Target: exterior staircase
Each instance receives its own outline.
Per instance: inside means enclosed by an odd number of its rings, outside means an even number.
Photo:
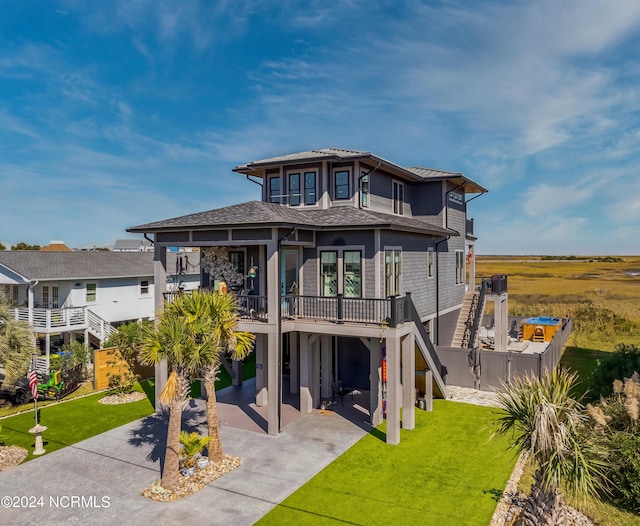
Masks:
[[[479,292],[475,291],[466,292],[452,341],[452,347],[462,348],[466,348],[470,347],[469,336],[471,326],[473,322],[473,317],[475,314],[475,307],[477,304],[479,297]]]

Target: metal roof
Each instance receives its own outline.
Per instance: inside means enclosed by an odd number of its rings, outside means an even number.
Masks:
[[[299,164],[313,162],[332,161],[347,161],[359,159],[365,159],[378,164],[386,169],[407,179],[416,181],[427,180],[437,180],[450,179],[460,184],[465,183],[465,193],[486,193],[488,190],[460,173],[419,167],[406,168],[375,155],[370,152],[338,148],[325,148],[317,150],[311,150],[253,161],[235,167],[232,171],[244,174],[248,176],[263,177],[266,168],[281,165]]]
[[[456,232],[414,217],[401,216],[343,206],[326,209],[298,209],[279,204],[259,201],[251,201],[235,205],[145,224],[129,228],[128,232],[149,233],[165,231],[218,229],[240,227],[252,228],[284,226],[306,228],[314,230],[381,228],[417,232],[435,235],[460,235]]]

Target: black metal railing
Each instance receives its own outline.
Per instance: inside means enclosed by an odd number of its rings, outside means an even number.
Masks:
[[[429,333],[424,326],[409,292],[405,297],[401,298],[403,305],[403,313],[404,315],[402,319],[405,322],[413,322],[426,346],[429,354],[432,360],[437,373],[438,373],[444,382],[447,372],[445,367],[441,363],[435,348],[431,340]]]
[[[487,278],[483,278],[480,285],[477,300],[476,308],[473,316],[468,343],[468,347],[472,348],[475,347],[475,343],[477,338],[478,332],[484,309],[484,305],[486,300],[486,295],[491,281]]]

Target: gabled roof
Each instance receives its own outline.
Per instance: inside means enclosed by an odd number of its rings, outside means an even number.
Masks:
[[[486,193],[488,190],[460,173],[419,167],[405,168],[392,162],[377,156],[370,152],[337,148],[326,148],[317,150],[312,150],[254,161],[233,168],[234,172],[242,173],[248,176],[264,177],[266,168],[281,165],[299,164],[312,162],[364,160],[375,163],[387,170],[406,179],[417,181],[432,180],[451,180],[456,184],[460,185],[464,184],[464,193]]]
[[[0,267],[4,267],[22,276],[27,280],[57,280],[90,279],[153,276],[153,253],[133,252],[129,253],[117,252],[53,252],[31,251],[0,251]]]
[[[267,227],[296,227],[317,230],[382,228],[436,235],[460,235],[456,232],[414,217],[400,216],[344,206],[325,209],[298,209],[278,204],[259,201],[251,201],[235,205],[159,221],[128,228],[128,232],[151,233],[166,231],[220,229],[238,227],[254,228]]]

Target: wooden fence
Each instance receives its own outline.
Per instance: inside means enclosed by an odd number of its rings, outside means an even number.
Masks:
[[[98,349],[94,351],[94,389],[99,390],[109,388],[109,379],[107,375],[121,372],[125,362],[116,363],[114,352],[118,350],[117,346],[112,348]],[[150,366],[144,366],[137,363],[133,371],[142,379],[150,378],[154,376],[154,367]]]

